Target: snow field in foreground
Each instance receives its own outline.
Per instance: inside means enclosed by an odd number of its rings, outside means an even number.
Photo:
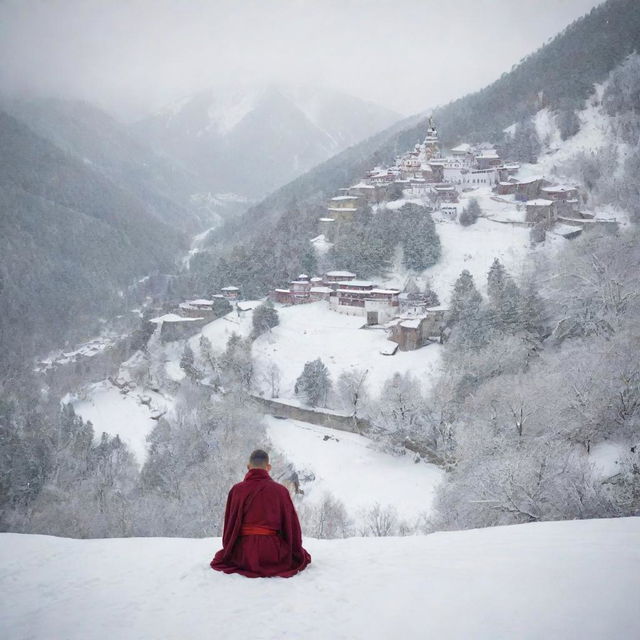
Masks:
[[[301,500],[306,503],[315,504],[321,501],[327,491],[343,502],[348,514],[357,521],[362,512],[366,512],[377,503],[383,507],[394,506],[400,518],[411,524],[422,515],[428,515],[431,511],[435,489],[442,480],[443,472],[437,466],[423,462],[415,463],[412,455],[395,456],[376,450],[370,440],[357,434],[338,431],[293,420],[281,420],[268,416],[264,418],[268,426],[267,433],[275,449],[283,454],[294,466],[303,480],[306,473],[312,472],[316,479],[309,482],[303,482],[301,486],[305,493]]]
[[[0,586],[4,595],[0,606],[0,629],[5,640],[47,640],[212,639],[386,640],[392,638],[500,639],[504,638],[582,640],[640,637],[637,597],[640,587],[640,518],[543,523],[400,538],[355,538],[340,540],[305,540],[314,561],[306,571],[291,579],[250,579],[213,572],[207,564],[221,543],[219,538],[202,539],[134,538],[128,539],[76,540],[34,535],[2,534],[0,540]]]

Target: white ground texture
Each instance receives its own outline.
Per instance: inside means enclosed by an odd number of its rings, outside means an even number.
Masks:
[[[432,344],[418,350],[406,352],[398,352],[393,356],[384,356],[379,352],[390,344],[385,331],[381,329],[361,329],[365,323],[365,317],[344,315],[331,310],[326,301],[288,307],[278,306],[280,324],[269,332],[259,337],[253,344],[253,353],[256,358],[258,379],[266,377],[271,364],[276,364],[280,372],[280,396],[284,398],[294,398],[294,384],[307,362],[320,357],[328,368],[334,384],[341,373],[355,368],[366,372],[365,385],[372,394],[377,395],[386,380],[396,372],[404,373],[409,371],[422,382],[426,390],[435,379],[440,361],[440,345]],[[269,385],[262,383],[266,390]]]
[[[355,538],[327,541],[308,539],[304,541],[314,560],[307,570],[292,579],[251,579],[214,572],[207,566],[221,539],[140,539],[78,540],[32,535],[2,534],[0,538],[0,632],[5,640],[41,640],[226,639],[385,640],[390,638],[503,639],[603,639],[640,637],[640,617],[637,609],[640,586],[640,518],[543,523],[400,538]]]
[[[275,449],[283,454],[294,465],[302,480],[301,488],[305,491],[303,502],[313,505],[321,501],[325,494],[329,493],[342,502],[348,513],[356,522],[377,503],[384,508],[393,506],[402,520],[413,526],[418,516],[430,514],[435,490],[442,479],[443,472],[434,465],[423,462],[415,463],[412,455],[393,456],[378,450],[370,440],[357,434],[338,431],[302,422],[265,417],[268,436]],[[313,479],[304,482],[305,476]]]

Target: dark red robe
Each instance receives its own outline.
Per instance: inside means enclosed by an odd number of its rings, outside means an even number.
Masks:
[[[237,573],[249,577],[290,577],[303,570],[311,561],[311,556],[302,546],[301,527],[287,488],[271,479],[268,472],[263,469],[250,469],[246,475],[244,481],[233,486],[229,493],[226,506],[223,535],[223,548],[217,552],[210,565],[213,569],[227,573]],[[278,531],[278,535],[240,535],[241,525],[256,525]]]

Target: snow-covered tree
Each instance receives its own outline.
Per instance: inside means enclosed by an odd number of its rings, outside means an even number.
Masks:
[[[256,337],[268,331],[279,324],[279,320],[278,313],[274,306],[272,301],[268,299],[254,309],[252,318],[253,330],[253,335]]]
[[[471,198],[467,206],[463,208],[463,210],[460,214],[459,219],[459,223],[463,226],[469,226],[475,223],[481,215],[482,211],[478,202],[476,198]]]
[[[324,364],[320,358],[305,364],[303,371],[295,383],[295,393],[302,396],[307,404],[313,407],[326,405],[327,399],[332,386],[328,368]]]
[[[195,366],[195,356],[193,350],[187,341],[186,343],[180,360],[180,367],[188,377],[194,380],[200,380],[204,374]]]

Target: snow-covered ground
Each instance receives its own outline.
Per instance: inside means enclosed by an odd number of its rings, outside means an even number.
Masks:
[[[342,372],[355,368],[368,372],[365,383],[371,393],[378,393],[384,382],[396,372],[411,372],[427,389],[435,379],[440,360],[441,350],[439,345],[433,344],[415,351],[398,352],[393,356],[382,355],[379,350],[389,345],[386,332],[380,329],[361,329],[365,322],[365,317],[343,315],[331,310],[325,301],[288,307],[278,307],[280,324],[269,332],[259,337],[253,344],[253,353],[257,360],[257,377],[267,377],[268,366],[276,364],[281,373],[280,396],[284,398],[294,397],[294,384],[303,369],[305,363],[320,357],[328,368],[334,383]]]
[[[638,594],[640,590],[640,518],[543,523],[400,538],[353,538],[341,540],[304,540],[313,560],[308,569],[292,579],[251,579],[214,572],[207,566],[221,539],[170,539],[166,538],[78,540],[33,535],[7,534],[0,535],[0,627],[4,640],[47,640],[218,639],[386,640],[390,638],[587,640],[640,637]]]
[[[103,432],[113,436],[118,435],[127,445],[135,456],[137,461],[141,464],[145,461],[147,453],[146,437],[157,423],[151,417],[156,412],[162,412],[168,408],[168,402],[158,394],[148,391],[138,394],[135,390],[123,395],[120,390],[108,381],[104,381],[90,386],[80,399],[75,400],[68,398],[72,403],[77,414],[93,424],[95,436],[98,440]],[[152,403],[151,407],[141,402],[141,395]]]
[[[350,517],[356,520],[377,503],[382,507],[394,506],[400,518],[412,525],[419,517],[430,513],[435,489],[442,479],[443,473],[437,466],[423,462],[415,463],[412,455],[394,456],[377,450],[369,439],[354,433],[342,432],[302,422],[265,417],[268,427],[267,433],[275,449],[285,455],[286,459],[292,463],[302,479],[312,474],[313,480],[301,484],[304,493],[303,502],[316,503],[328,492],[343,503]]]

